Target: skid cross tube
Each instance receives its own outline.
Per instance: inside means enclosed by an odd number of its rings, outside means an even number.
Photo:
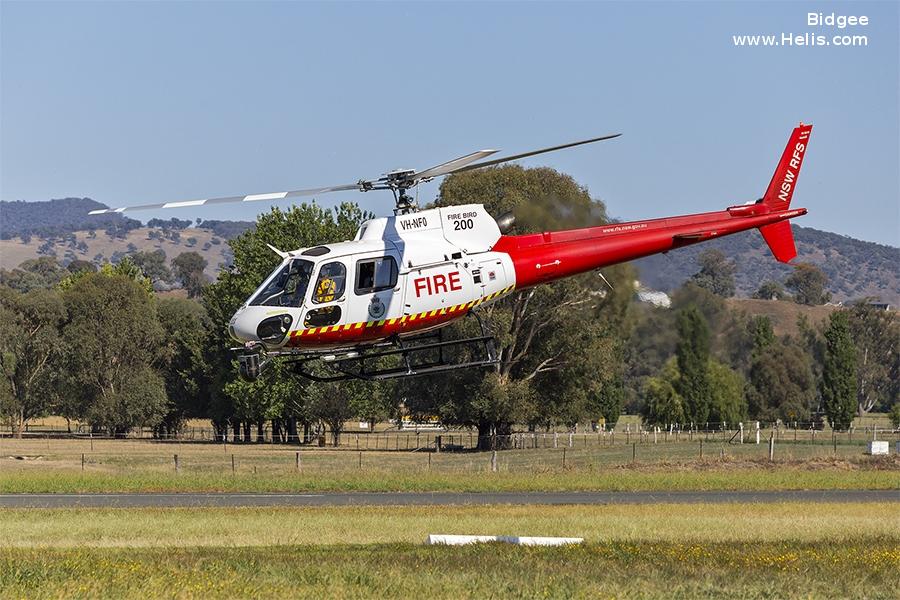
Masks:
[[[400,345],[391,349],[386,349],[343,359],[326,360],[321,356],[306,357],[286,360],[295,364],[294,370],[297,374],[317,382],[337,381],[351,379],[380,380],[474,367],[491,366],[497,363],[492,351],[493,336],[479,336],[455,340],[444,340],[422,344],[410,345]],[[449,364],[439,361],[414,365],[411,360],[414,355],[431,350],[441,351],[446,348],[458,347],[475,344],[483,345],[486,358],[479,360],[472,360]],[[385,369],[365,370],[366,359],[375,359],[392,356],[402,356],[404,366]],[[326,365],[339,373],[332,375],[317,375],[304,368],[308,364]],[[354,365],[359,365],[359,370],[352,369]]]

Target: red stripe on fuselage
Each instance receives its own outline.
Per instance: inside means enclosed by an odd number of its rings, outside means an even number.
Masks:
[[[806,208],[768,213],[768,206],[754,204],[752,212],[759,213],[748,216],[735,216],[729,210],[628,223],[612,224],[581,229],[514,236],[502,236],[494,247],[494,251],[508,253],[512,259],[516,274],[516,288],[518,289],[662,252],[707,239],[727,235],[796,217],[806,213]]]

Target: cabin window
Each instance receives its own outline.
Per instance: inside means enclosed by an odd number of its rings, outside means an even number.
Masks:
[[[314,309],[308,311],[304,320],[304,328],[323,327],[333,325],[340,321],[341,315],[341,308],[337,305],[330,306]]]
[[[357,264],[355,290],[357,295],[367,294],[392,288],[396,286],[398,274],[398,269],[395,259],[390,256],[360,260]]]
[[[298,307],[302,304],[312,273],[313,263],[307,260],[295,259],[282,265],[272,274],[251,301],[249,305],[260,306],[285,306]]]
[[[339,299],[344,294],[346,275],[346,268],[342,262],[331,262],[322,266],[314,289],[312,299],[313,303],[320,304],[334,301]]]

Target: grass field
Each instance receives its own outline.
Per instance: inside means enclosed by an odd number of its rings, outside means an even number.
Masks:
[[[868,504],[737,504],[569,506],[473,506],[0,510],[0,598],[219,597],[434,598],[489,597],[608,598],[705,597],[750,598],[895,598],[900,579],[900,503]],[[837,445],[786,440],[776,445],[776,461],[768,462],[766,445],[705,442],[701,459],[699,441],[569,446],[498,452],[498,473],[490,470],[490,453],[363,451],[303,448],[298,471],[296,447],[264,444],[157,443],[145,440],[93,440],[17,440],[3,439],[0,448],[0,492],[233,491],[455,491],[900,489],[900,457],[864,457],[861,442]],[[529,548],[493,544],[474,547],[432,547],[422,544],[429,533],[578,536],[587,540],[581,547]]]
[[[895,505],[816,505],[789,503],[770,505],[686,505],[559,507],[368,507],[265,509],[231,509],[7,510],[0,513],[0,597],[287,597],[313,594],[322,597],[439,598],[482,597],[685,597],[774,598],[778,597],[893,598],[900,581],[900,518]],[[427,533],[504,533],[584,536],[586,545],[566,548],[529,548],[495,545],[464,547],[429,547],[421,545]]]

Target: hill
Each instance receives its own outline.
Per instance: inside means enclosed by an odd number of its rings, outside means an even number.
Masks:
[[[894,247],[858,240],[837,234],[793,225],[798,254],[794,262],[810,262],[821,268],[829,278],[828,288],[836,302],[868,297],[877,297],[894,305],[900,304],[900,250]],[[647,287],[670,292],[699,270],[696,256],[705,249],[717,248],[737,264],[735,277],[738,296],[749,297],[767,280],[783,281],[792,271],[792,267],[774,260],[760,234],[755,231],[748,231],[694,246],[684,248],[662,255],[647,257],[634,262],[639,271],[640,281]]]
[[[213,279],[220,269],[231,262],[230,250],[225,242],[254,226],[253,222],[208,220],[196,223],[175,218],[169,220],[151,219],[146,226],[138,220],[125,217],[119,214],[88,215],[88,211],[106,206],[88,198],[66,198],[40,202],[12,202],[0,201],[0,268],[9,270],[28,260],[42,255],[54,256],[64,264],[76,259],[99,263],[138,251],[164,250],[169,262],[184,251],[196,251],[207,260],[206,274]]]
[[[0,201],[0,239],[7,240],[16,237],[27,239],[32,236],[43,237],[57,236],[81,230],[118,231],[127,231],[141,226],[141,222],[118,214],[88,215],[91,210],[106,206],[88,198],[64,198],[44,202]]]

